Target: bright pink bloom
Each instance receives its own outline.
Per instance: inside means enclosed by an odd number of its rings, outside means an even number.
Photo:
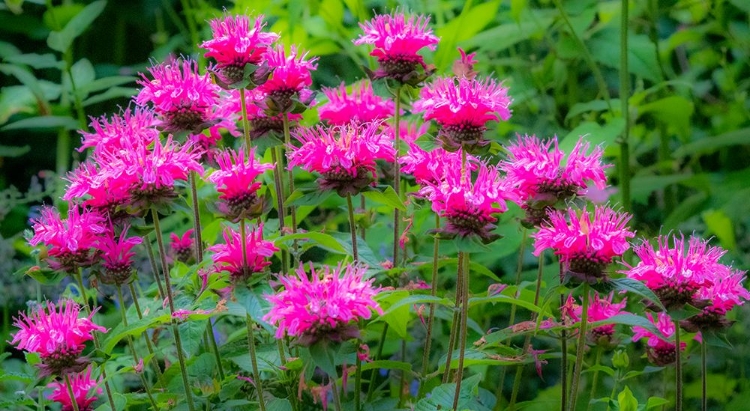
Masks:
[[[711,284],[698,290],[697,297],[698,300],[709,301],[711,309],[724,313],[729,311],[738,305],[743,305],[746,300],[750,300],[750,293],[743,285],[746,279],[745,272],[727,267],[727,270],[719,269],[712,272]]]
[[[417,183],[423,185],[430,183],[433,185],[439,184],[446,172],[448,168],[461,170],[461,152],[447,152],[441,147],[437,147],[428,152],[422,148],[415,142],[409,142],[409,152],[399,158],[401,166],[401,172],[414,176]],[[474,170],[478,167],[476,164],[478,160],[473,156],[469,156],[471,161],[466,161],[470,170]]]
[[[634,342],[644,338],[647,338],[647,354],[650,361],[656,365],[663,366],[673,363],[676,358],[676,344],[667,340],[675,334],[675,328],[674,323],[667,313],[661,312],[658,313],[657,321],[655,321],[651,313],[647,311],[648,320],[655,325],[660,334],[655,334],[644,327],[636,326],[633,327],[634,334],[633,339]],[[680,349],[684,350],[686,346],[686,342],[681,342]]]
[[[129,140],[143,140],[148,144],[159,138],[159,132],[156,128],[157,122],[152,111],[145,108],[139,107],[132,111],[128,109],[123,110],[121,114],[115,114],[109,119],[105,116],[98,118],[92,118],[90,126],[95,132],[78,131],[83,136],[82,145],[77,151],[82,152],[87,148],[93,147],[94,155],[103,151],[117,151],[125,147],[123,142]]]
[[[569,275],[582,280],[591,282],[607,278],[603,271],[611,262],[613,258],[621,255],[631,247],[628,240],[636,235],[626,226],[631,216],[624,212],[617,212],[607,207],[596,206],[593,215],[586,210],[581,210],[580,214],[573,208],[567,209],[567,219],[564,212],[556,210],[550,211],[548,224],[542,226],[537,233],[531,234],[535,241],[534,255],[538,256],[546,249],[553,249],[555,254],[559,256],[561,263],[565,264]]]
[[[473,69],[475,64],[477,63],[476,57],[476,53],[472,53],[467,55],[463,49],[457,48],[461,56],[460,59],[455,61],[452,67],[452,70],[455,76],[460,77],[465,77],[470,80],[475,78],[478,73]]]
[[[93,340],[93,331],[106,332],[106,328],[96,325],[92,320],[93,313],[87,317],[79,318],[80,306],[71,300],[62,300],[57,306],[49,302],[34,309],[30,314],[20,313],[20,318],[14,318],[14,326],[20,329],[14,334],[11,344],[17,344],[17,348],[39,354],[43,364],[42,369],[45,374],[54,374],[61,375],[69,371],[79,372],[87,365],[87,361],[80,357],[85,347],[86,341]]]
[[[627,303],[626,298],[618,303],[613,303],[612,301],[614,294],[610,293],[606,298],[601,298],[598,293],[594,292],[590,298],[589,306],[587,311],[588,323],[592,323],[607,320],[617,315],[625,313],[624,309]],[[606,324],[589,330],[591,339],[596,343],[611,343],[611,338],[614,333],[615,324]],[[574,322],[580,322],[583,310],[581,305],[575,304],[571,301],[572,307],[571,317]],[[573,300],[570,295],[568,300]]]
[[[401,141],[409,144],[414,143],[421,137],[427,134],[430,127],[430,123],[424,123],[420,125],[416,123],[405,120],[401,120],[399,127],[399,138]],[[385,130],[395,142],[395,134],[391,122],[382,124]]]
[[[273,114],[294,112],[298,114],[301,105],[306,107],[313,103],[314,94],[309,88],[312,83],[311,71],[316,69],[317,56],[307,60],[307,53],[300,55],[296,48],[292,46],[288,55],[285,51],[283,45],[278,45],[266,53],[265,57],[269,67],[273,72],[270,78],[264,83],[258,87],[259,91],[266,94],[265,107],[269,113]]]
[[[127,237],[129,226],[126,224],[116,239],[112,230],[99,237],[95,247],[99,252],[102,263],[103,270],[98,274],[103,283],[120,285],[128,283],[133,272],[133,263],[132,258],[136,255],[132,248],[142,243],[141,237]]]
[[[262,200],[258,198],[257,193],[262,184],[256,179],[267,170],[273,168],[274,164],[259,163],[255,157],[255,148],[251,148],[250,156],[246,161],[244,149],[239,152],[229,149],[219,152],[216,157],[219,168],[210,175],[207,180],[216,184],[220,199],[224,202],[220,206],[220,211],[227,215],[233,220],[238,220],[242,218],[257,216],[262,212]]]
[[[92,369],[90,367],[85,370],[87,371],[69,375],[70,382],[73,393],[73,399],[71,399],[67,386],[65,382],[57,381],[48,384],[47,388],[54,388],[53,393],[46,397],[50,400],[60,403],[62,406],[61,411],[70,411],[74,410],[72,401],[74,400],[77,406],[79,411],[88,411],[93,410],[92,403],[98,399],[91,390],[96,387],[95,394],[101,394],[102,390],[97,387],[99,381],[91,376]]]
[[[194,232],[194,229],[188,229],[181,237],[174,233],[170,233],[170,250],[173,258],[184,263],[188,263],[194,256],[194,249],[195,241],[193,236]]]
[[[208,127],[225,120],[217,115],[216,108],[220,107],[219,100],[220,87],[213,83],[211,77],[207,74],[201,75],[198,71],[197,61],[187,59],[182,61],[176,61],[172,64],[161,64],[152,66],[149,70],[154,80],[149,80],[143,73],[138,83],[143,87],[135,98],[136,103],[141,106],[152,105],[155,111],[161,118],[160,126],[167,132],[187,131],[193,134],[197,134]],[[234,126],[226,124],[227,129]]]
[[[420,67],[427,72],[427,67],[422,56],[416,53],[424,47],[434,51],[439,40],[428,26],[430,17],[420,16],[407,16],[396,11],[391,14],[383,15],[377,15],[370,21],[359,24],[364,34],[354,41],[354,45],[369,44],[374,45],[374,50],[369,54],[377,58],[381,68],[373,74],[375,78],[389,77],[408,84],[413,80],[421,81],[425,76],[417,72]]]
[[[246,242],[245,247],[246,253],[246,261],[243,261],[242,241],[241,233],[230,228],[225,228],[223,235],[225,242],[224,244],[217,244],[207,248],[213,252],[213,259],[216,269],[220,271],[228,271],[233,281],[245,281],[253,275],[251,274],[263,272],[265,268],[272,263],[268,260],[273,254],[280,250],[271,242],[263,240],[263,223],[254,229],[246,231]]]
[[[378,291],[372,286],[373,278],[365,280],[366,267],[354,265],[338,266],[333,270],[327,265],[321,270],[316,271],[310,262],[310,275],[306,273],[301,263],[295,275],[279,276],[278,281],[285,288],[277,294],[266,296],[272,307],[263,319],[278,326],[275,336],[280,339],[286,336],[296,337],[301,345],[309,345],[322,338],[337,341],[341,341],[356,337],[358,333],[356,321],[370,318],[373,310],[382,314],[380,307],[373,299]]]
[[[261,106],[265,106],[267,95],[263,92],[257,89],[245,90],[245,97],[246,109],[250,126],[250,135],[253,140],[257,139],[268,133],[279,137],[283,141],[283,113],[269,115]],[[240,99],[240,93],[236,90],[228,90],[229,95],[227,103],[227,108],[242,120],[242,109]],[[290,123],[290,128],[294,128],[298,122],[303,118],[302,114],[290,113],[285,113]]]
[[[455,151],[462,147],[467,150],[472,150],[490,144],[484,137],[488,121],[507,121],[511,115],[509,107],[512,100],[507,93],[508,89],[497,83],[492,79],[481,81],[476,79],[445,77],[436,79],[421,90],[420,97],[413,105],[414,112],[424,112],[424,119],[428,121],[434,119],[440,127],[438,138],[446,149],[450,151]]]
[[[212,30],[212,39],[203,42],[200,47],[207,50],[205,57],[215,59],[225,81],[231,84],[244,80],[245,66],[249,64],[257,66],[261,64],[265,53],[273,42],[280,38],[277,33],[263,31],[264,26],[263,15],[257,16],[251,24],[250,17],[243,15],[238,15],[212,19],[209,24]]]
[[[93,257],[89,251],[96,245],[98,240],[97,236],[105,232],[104,219],[100,214],[86,209],[81,209],[74,203],[70,203],[67,219],[63,221],[57,209],[50,207],[42,207],[40,219],[32,220],[34,233],[28,243],[35,246],[41,243],[47,247],[49,256],[53,258],[49,263],[53,269],[69,272],[75,272],[78,268],[91,265]]]
[[[328,128],[319,126],[312,128],[299,129],[292,135],[302,143],[301,147],[288,147],[289,168],[299,166],[308,171],[320,173],[322,176],[318,181],[322,190],[334,189],[342,196],[357,194],[376,180],[376,159],[394,161],[395,153],[393,143],[381,129],[380,123],[359,124],[351,123],[347,125]]]
[[[428,199],[432,204],[432,210],[447,220],[447,225],[440,231],[449,237],[458,235],[462,237],[476,235],[485,242],[494,241],[498,237],[490,232],[496,228],[497,217],[495,215],[507,211],[506,200],[512,200],[514,195],[500,175],[497,169],[480,162],[477,175],[473,182],[469,172],[463,174],[459,163],[459,167],[444,167],[444,174],[442,178],[433,182],[424,181],[424,186],[418,194]]]
[[[125,208],[131,201],[130,189],[134,179],[123,176],[124,171],[119,160],[107,163],[102,163],[97,155],[93,155],[65,177],[70,183],[63,197],[64,200],[84,200],[82,204],[89,207],[107,217],[112,221],[116,221],[127,215]]]
[[[694,236],[689,237],[686,250],[684,236],[658,236],[656,248],[646,241],[634,247],[634,252],[641,260],[637,265],[622,272],[630,278],[645,282],[646,286],[655,292],[665,307],[670,308],[675,308],[694,301],[700,288],[710,286],[713,282],[717,273],[728,273],[729,269],[718,261],[727,252],[719,247],[709,246],[707,241]],[[670,248],[670,237],[674,245]]]
[[[387,119],[393,116],[395,112],[395,104],[392,100],[382,98],[374,93],[371,83],[366,80],[351,86],[351,92],[347,92],[344,82],[338,88],[323,88],[323,92],[329,100],[318,108],[320,119],[331,125],[343,125],[353,121],[360,122],[368,122]]]

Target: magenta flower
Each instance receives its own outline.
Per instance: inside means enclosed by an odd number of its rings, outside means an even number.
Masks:
[[[194,258],[194,249],[195,241],[193,236],[194,232],[194,229],[189,229],[181,236],[179,236],[175,233],[170,233],[170,251],[173,258],[184,263],[190,263]]]
[[[213,252],[213,260],[218,271],[225,271],[229,272],[232,280],[236,282],[247,281],[255,273],[263,272],[265,268],[272,263],[267,259],[280,250],[271,242],[263,240],[263,224],[246,233],[245,256],[243,256],[241,233],[230,228],[225,228],[223,235],[225,244],[218,244],[208,247],[208,250]]]
[[[244,151],[237,152],[230,149],[218,153],[216,158],[219,168],[210,175],[207,180],[217,185],[219,197],[222,202],[219,206],[220,211],[236,222],[244,218],[253,218],[259,216],[263,210],[263,200],[256,195],[261,183],[256,179],[267,170],[274,168],[273,164],[259,163],[255,157],[255,148],[251,148],[249,157],[246,161]]]
[[[344,82],[338,88],[323,88],[323,93],[329,100],[318,108],[320,119],[331,125],[344,125],[353,121],[362,123],[387,119],[393,116],[395,112],[395,103],[389,99],[384,99],[374,93],[371,83],[367,80],[351,86],[351,92],[347,92]]]
[[[692,333],[704,330],[717,330],[728,328],[733,322],[726,319],[726,313],[738,305],[743,305],[750,297],[750,293],[743,285],[746,278],[744,271],[736,270],[729,267],[718,267],[713,272],[711,284],[700,288],[696,295],[697,303],[702,309],[701,313],[680,322],[681,326]]]
[[[538,256],[546,249],[553,249],[555,254],[559,256],[560,262],[564,265],[569,277],[592,283],[607,279],[604,269],[612,262],[613,258],[621,255],[631,247],[628,240],[636,235],[626,226],[631,216],[624,212],[617,212],[607,207],[596,206],[593,215],[587,210],[581,210],[580,214],[573,208],[567,209],[567,219],[564,212],[556,210],[549,212],[549,223],[541,227],[537,233],[531,234],[535,241],[534,255]]]
[[[212,31],[212,39],[203,42],[200,47],[207,50],[205,57],[215,59],[223,81],[229,84],[235,84],[245,80],[253,80],[246,78],[258,71],[256,66],[262,65],[264,55],[272,44],[280,37],[277,33],[263,31],[265,24],[262,15],[257,16],[252,23],[250,17],[243,15],[212,19],[209,23]],[[257,84],[257,79],[251,83]],[[249,64],[251,69],[246,68]]]
[[[283,120],[283,114],[274,114],[270,115],[260,106],[265,106],[266,94],[258,89],[246,90],[245,95],[246,110],[248,114],[248,121],[250,125],[250,137],[254,140],[259,138],[269,133],[274,136],[279,136],[282,141],[283,138]],[[227,104],[227,108],[233,113],[239,116],[239,120],[242,120],[242,111],[239,92],[235,90],[229,90],[229,96]],[[300,114],[292,113],[285,113],[290,123],[290,128],[295,127],[296,123],[304,117]]]
[[[610,293],[606,298],[601,298],[598,293],[594,292],[590,298],[590,302],[587,311],[587,322],[590,323],[607,320],[617,315],[626,313],[624,309],[627,303],[626,298],[618,303],[613,303],[612,301],[614,294]],[[594,343],[607,347],[611,347],[613,342],[612,338],[615,330],[615,324],[608,324],[599,326],[589,329],[587,337]],[[582,306],[570,302],[571,309],[569,315],[574,322],[580,322],[583,310]],[[568,300],[573,300],[570,295]]]
[[[478,73],[474,70],[474,66],[477,62],[476,58],[476,53],[471,53],[467,55],[463,49],[457,48],[460,54],[460,58],[453,63],[452,70],[456,77],[464,77],[470,80],[475,78]]]
[[[143,87],[135,98],[136,103],[141,106],[152,105],[155,111],[161,118],[160,127],[169,132],[187,131],[193,134],[197,134],[208,127],[225,120],[216,115],[215,108],[220,107],[218,103],[220,87],[213,83],[210,76],[199,74],[197,62],[193,60],[188,59],[181,61],[176,61],[172,64],[161,64],[152,66],[149,70],[154,80],[149,80],[143,73],[138,83]]]
[[[51,268],[71,273],[76,272],[78,268],[92,265],[93,256],[90,251],[98,242],[98,235],[107,231],[103,224],[104,218],[98,213],[85,209],[81,209],[74,203],[70,203],[67,218],[63,221],[57,209],[50,207],[42,207],[40,219],[32,220],[34,234],[29,240],[30,245],[35,246],[41,243],[48,248],[48,256],[53,259],[49,261]]]
[[[159,132],[156,128],[157,122],[154,116],[154,112],[145,108],[139,107],[134,110],[123,110],[121,114],[115,114],[109,119],[105,116],[93,119],[90,126],[95,132],[78,131],[82,136],[82,144],[78,151],[82,152],[87,148],[92,148],[95,155],[103,151],[115,152],[124,148],[124,141],[131,140],[142,140],[148,143],[155,141],[159,136]]]
[[[414,112],[424,112],[424,119],[429,121],[434,119],[440,127],[438,138],[442,143],[444,148],[449,151],[456,151],[460,148],[472,153],[490,143],[484,137],[488,122],[493,121],[508,120],[512,114],[508,107],[512,101],[507,93],[508,89],[490,79],[482,81],[476,79],[445,77],[438,78],[421,90],[420,97],[413,105]]]
[[[527,211],[527,226],[538,226],[547,220],[547,212],[555,203],[569,199],[577,195],[584,195],[590,183],[602,191],[606,186],[606,177],[604,171],[608,166],[602,165],[601,161],[603,152],[600,147],[595,147],[590,155],[585,154],[591,146],[580,138],[566,161],[565,154],[558,147],[557,137],[543,141],[534,136],[519,136],[517,142],[506,147],[509,153],[508,159],[501,162],[499,166],[518,187]]]
[[[643,327],[637,326],[633,327],[634,334],[633,339],[634,342],[644,338],[647,339],[647,346],[646,350],[649,361],[658,366],[665,366],[675,362],[676,358],[676,344],[667,340],[675,334],[675,327],[673,322],[669,315],[664,312],[658,312],[657,322],[655,321],[651,313],[647,311],[646,315],[651,323],[653,323],[660,333],[656,334]],[[686,342],[681,342],[680,349],[684,350],[686,346]]]
[[[285,288],[276,294],[267,296],[272,308],[262,319],[278,326],[275,336],[279,339],[289,336],[297,338],[299,344],[308,346],[321,339],[333,341],[341,341],[357,337],[359,333],[356,323],[359,319],[370,319],[373,310],[382,314],[380,307],[373,299],[378,291],[372,287],[373,278],[365,280],[366,267],[348,264],[344,267],[338,265],[333,271],[328,265],[316,271],[310,262],[310,275],[306,273],[301,263],[295,275],[279,276],[278,281]]]
[[[418,184],[423,185],[429,184],[438,185],[445,174],[447,169],[461,169],[461,152],[447,152],[441,147],[437,147],[428,152],[414,142],[410,142],[408,152],[399,158],[402,172],[413,176]],[[467,162],[469,170],[476,170],[478,160],[471,155]]]
[[[96,325],[92,320],[93,313],[84,318],[79,318],[80,306],[71,300],[62,300],[57,306],[49,302],[34,309],[30,314],[20,313],[20,318],[14,318],[14,326],[20,329],[12,337],[11,344],[16,344],[17,348],[39,354],[42,361],[40,368],[45,375],[62,375],[72,372],[81,372],[88,364],[88,360],[81,357],[86,341],[94,340],[93,331],[106,332],[106,328]]]
[[[307,60],[307,53],[300,55],[296,48],[292,46],[288,55],[285,51],[283,45],[278,45],[266,53],[265,57],[269,67],[273,72],[270,78],[257,89],[266,95],[264,104],[267,114],[293,113],[299,113],[313,103],[314,94],[309,88],[312,83],[311,71],[316,69],[317,56]]]
[[[98,237],[95,247],[99,252],[102,262],[103,269],[98,276],[104,284],[109,284],[122,285],[128,283],[133,273],[133,263],[132,258],[136,255],[132,248],[142,243],[141,237],[127,237],[129,226],[126,224],[116,239],[111,229],[105,234]]]
[[[308,171],[320,173],[321,177],[318,181],[321,189],[326,190],[334,189],[342,197],[357,194],[376,180],[376,159],[395,161],[395,151],[393,143],[381,129],[379,123],[351,124],[329,128],[319,127],[300,129],[293,133],[294,137],[302,143],[301,147],[288,147],[289,168],[299,166]]]
[[[402,83],[417,84],[422,81],[431,74],[432,70],[428,68],[418,51],[424,47],[434,51],[439,40],[428,26],[430,18],[421,15],[407,17],[402,13],[396,11],[391,14],[383,15],[377,15],[370,21],[360,24],[364,34],[354,41],[354,45],[371,44],[375,46],[370,55],[376,57],[380,65],[379,69],[372,74],[372,78],[392,78]]]
[[[715,278],[715,273],[728,273],[729,268],[719,263],[719,258],[727,252],[719,247],[708,246],[708,242],[697,237],[691,236],[686,247],[684,236],[672,235],[671,239],[672,247],[670,247],[670,236],[658,236],[656,247],[652,247],[648,242],[644,242],[634,247],[634,252],[641,261],[633,267],[627,266],[629,270],[621,271],[629,277],[641,281],[656,294],[667,309],[679,308],[686,304],[694,303],[700,288],[711,286]]]
[[[91,376],[92,369],[89,366],[86,371],[69,375],[71,387],[73,392],[73,399],[71,399],[67,386],[64,382],[55,381],[47,385],[48,388],[54,388],[52,394],[47,396],[47,399],[60,403],[62,407],[60,411],[74,411],[73,402],[74,400],[79,411],[89,411],[93,410],[92,404],[98,399],[91,391],[96,387],[95,394],[101,394],[102,390],[98,387],[99,381]]]
[[[496,227],[497,218],[495,215],[507,211],[506,200],[514,200],[514,194],[501,177],[497,168],[479,162],[477,175],[473,182],[469,172],[463,175],[460,164],[456,167],[444,167],[444,174],[441,179],[433,181],[423,181],[424,187],[419,191],[419,195],[424,197],[432,203],[432,210],[447,221],[446,226],[440,230],[441,235],[448,238],[457,236],[464,237],[475,235],[479,237],[483,242],[488,243],[499,237],[491,233]]]

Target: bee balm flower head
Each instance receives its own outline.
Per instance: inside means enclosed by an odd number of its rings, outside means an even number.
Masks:
[[[92,404],[98,399],[91,392],[94,387],[97,394],[101,394],[101,388],[96,388],[100,381],[91,377],[91,370],[90,366],[85,372],[77,373],[70,376],[70,382],[73,393],[73,398],[71,399],[67,386],[64,382],[55,381],[49,384],[47,388],[54,388],[52,394],[47,397],[50,400],[60,403],[62,407],[61,411],[74,411],[73,400],[79,411],[89,411],[93,410]]]
[[[214,253],[213,258],[215,265],[218,270],[228,271],[233,281],[240,282],[248,280],[253,274],[261,272],[272,263],[268,260],[278,249],[273,243],[263,240],[263,224],[252,230],[247,230],[245,237],[245,250],[243,254],[241,233],[230,228],[225,229],[223,235],[225,243],[211,246],[207,248]]]
[[[208,180],[217,185],[220,201],[219,209],[233,221],[238,221],[244,218],[255,218],[263,212],[263,200],[256,195],[261,183],[256,179],[267,170],[273,168],[273,164],[259,163],[255,157],[255,148],[252,147],[246,160],[244,151],[237,152],[230,149],[218,153],[215,158],[220,168],[209,175]]]
[[[343,125],[353,121],[364,123],[373,121],[386,120],[395,114],[395,103],[389,99],[384,99],[375,94],[369,80],[351,86],[351,91],[347,92],[344,82],[338,88],[324,88],[323,93],[329,100],[318,108],[320,118],[331,125]]]
[[[665,366],[674,363],[676,359],[676,344],[667,340],[675,334],[675,327],[673,322],[669,315],[664,312],[659,312],[656,321],[650,312],[646,312],[648,319],[657,329],[660,333],[656,334],[644,327],[636,326],[633,327],[634,334],[633,339],[634,342],[642,339],[647,339],[647,346],[646,350],[649,361],[658,366]],[[681,342],[680,349],[684,350],[686,346],[686,342]]]

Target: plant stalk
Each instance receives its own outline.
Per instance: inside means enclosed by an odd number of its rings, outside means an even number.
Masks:
[[[69,375],[68,373],[65,373],[64,378],[68,393],[68,394],[70,398],[73,411],[79,411],[79,407],[73,390]]]
[[[427,325],[425,344],[423,351],[422,368],[422,378],[426,375],[428,371],[434,321],[436,305],[435,303],[430,303]],[[439,240],[436,235],[433,244],[433,251],[431,285],[431,296],[436,298],[437,292],[437,282],[439,251]],[[426,385],[426,381],[422,380],[420,384],[418,398],[421,398],[424,394],[424,390]],[[435,221],[436,229],[440,229],[440,216],[435,213]]]
[[[396,160],[394,163],[394,182],[393,186],[394,190],[400,199],[401,196],[400,184],[401,176],[399,159],[400,157],[400,148],[401,144],[400,137],[400,121],[401,99],[401,94],[402,86],[397,86],[395,96],[394,131],[394,142],[396,154]],[[400,224],[400,210],[396,207],[394,210],[394,227],[393,260],[393,266],[394,268],[398,267],[399,242],[400,232],[399,228]]]
[[[587,407],[587,411],[591,409],[592,401],[595,397],[598,386],[598,381],[599,371],[597,368],[594,372],[592,379],[592,385],[589,397],[589,403]],[[603,348],[599,345],[597,352],[595,363],[595,367],[599,366],[601,362],[602,352],[603,354]]]
[[[682,411],[683,403],[682,369],[681,356],[680,325],[678,320],[674,320],[675,332],[676,351],[675,374],[675,397],[675,411]]]
[[[586,344],[586,335],[588,322],[589,290],[589,284],[584,281],[583,288],[583,301],[581,318],[580,322],[579,335],[577,347],[576,358],[571,385],[570,398],[570,410],[575,410],[578,396],[579,386],[583,363],[584,351]]]
[[[632,207],[631,202],[630,171],[630,155],[629,142],[630,120],[629,112],[630,80],[628,69],[628,0],[621,0],[621,20],[620,43],[620,87],[619,94],[623,119],[625,124],[620,142],[621,155],[620,158],[620,180],[619,184],[622,197],[622,203],[625,211],[630,212]]]
[[[461,325],[459,337],[459,358],[456,379],[456,388],[454,396],[453,408],[457,411],[458,407],[459,396],[462,382],[467,336],[468,310],[469,278],[469,254],[465,252],[459,252],[459,258],[463,255],[462,262],[459,269],[463,272],[462,279],[463,283],[461,297]]]
[[[701,380],[702,392],[701,411],[707,411],[707,348],[707,344],[704,340],[701,343]]]
[[[277,199],[277,210],[279,222],[279,231],[283,236],[285,229],[284,191],[282,180],[282,169],[278,147],[270,147],[272,158],[272,160],[275,166],[273,170],[273,175],[275,188]],[[288,250],[282,249],[281,253],[282,273],[289,273],[289,265]]]
[[[263,387],[258,368],[255,347],[255,341],[253,327],[254,329],[253,320],[247,312],[246,314],[246,322],[248,334],[248,345],[252,366],[254,379],[258,396],[259,406],[261,411],[265,411],[266,407],[263,392]]]

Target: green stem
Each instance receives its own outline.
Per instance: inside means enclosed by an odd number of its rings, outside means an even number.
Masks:
[[[147,332],[142,333],[147,349],[152,359],[152,364],[155,370],[158,380],[162,380],[162,374],[160,366],[156,358],[154,349],[148,336]],[[133,301],[139,320],[143,319],[142,313],[136,292],[133,282],[129,282],[129,287]]]
[[[622,115],[625,124],[620,142],[620,189],[623,207],[628,213],[631,209],[630,164],[629,133],[630,129],[629,103],[630,89],[630,79],[628,69],[628,0],[621,0],[620,60],[620,87],[619,94],[620,98]]]
[[[154,229],[156,237],[162,265],[162,271],[164,275],[165,285],[164,283],[168,303],[170,311],[170,316],[174,315],[175,309],[174,300],[172,291],[170,274],[166,257],[166,253],[157,210],[154,206],[151,211],[154,224]],[[172,319],[172,328],[174,336],[176,348],[187,404],[190,411],[194,411],[195,409],[186,367],[181,337],[178,324]]]
[[[459,252],[459,257],[463,254],[462,263],[460,269],[463,273],[463,283],[461,297],[461,325],[459,337],[459,342],[460,346],[459,351],[459,358],[456,379],[456,387],[454,397],[453,407],[456,411],[458,407],[459,396],[462,382],[465,356],[467,335],[468,311],[469,279],[469,254],[464,252]]]
[[[702,393],[701,410],[704,411],[708,410],[707,405],[707,345],[705,341],[701,341],[701,379]]]
[[[674,320],[675,332],[676,353],[675,368],[675,392],[675,411],[682,411],[683,401],[683,393],[682,380],[681,348],[680,333],[680,325],[678,320]]]
[[[246,322],[248,334],[248,346],[252,364],[253,376],[255,383],[258,396],[259,406],[261,411],[265,411],[266,408],[263,393],[263,387],[257,363],[257,359],[255,347],[255,341],[253,327],[254,329],[253,321],[249,314],[246,313]]]
[[[332,392],[334,400],[334,407],[336,411],[342,411],[341,399],[340,398],[336,383],[336,379],[329,376],[330,381],[332,388]]]
[[[284,234],[285,222],[284,199],[282,180],[282,171],[279,153],[278,152],[277,147],[271,147],[272,162],[274,163],[273,175],[275,188],[277,199],[277,210],[279,222],[279,231],[282,235]],[[283,248],[281,254],[282,273],[289,273],[289,266],[288,251]]]
[[[520,296],[521,291],[519,287],[520,286],[522,269],[523,265],[523,257],[524,255],[527,237],[527,228],[523,227],[522,240],[521,242],[517,260],[517,267],[515,281],[515,285],[517,289],[515,296],[517,300]],[[512,304],[509,319],[509,326],[514,325],[517,306],[518,305]]]
[[[587,407],[587,411],[591,409],[592,401],[595,397],[598,386],[598,380],[599,372],[598,367],[600,364],[603,351],[603,347],[599,346],[597,352],[595,363],[595,370],[592,379],[592,384],[590,393],[589,398],[589,402]]]
[[[194,237],[195,235],[194,245],[197,263],[200,264],[203,259],[203,248],[201,228],[200,214],[196,179],[198,174],[194,171],[191,171],[189,177],[191,190],[194,228]]]
[[[79,411],[79,407],[75,397],[71,382],[70,380],[69,373],[65,373],[64,378],[71,404],[74,411]]]
[[[373,359],[375,361],[381,358],[383,350],[387,336],[388,328],[389,328],[387,323],[384,323],[382,332],[379,340],[378,347],[377,351]],[[372,369],[370,375],[369,380],[368,391],[366,399],[367,402],[371,402],[373,396],[375,384],[375,380],[377,375],[375,369]]]
[[[429,312],[427,322],[427,328],[422,363],[422,377],[424,377],[428,372],[434,320],[436,304],[432,302],[429,306]],[[431,281],[431,296],[436,298],[437,292],[437,282],[439,251],[439,240],[436,235],[433,244],[432,274]],[[426,387],[426,381],[422,380],[420,385],[418,398],[420,398],[424,395],[424,391]],[[436,229],[440,229],[440,216],[435,213],[435,221]]]
[[[463,253],[459,252],[457,260],[457,276],[455,302],[453,316],[449,338],[448,352],[446,354],[446,359],[445,368],[442,381],[445,384],[450,379],[452,356],[457,343],[461,319],[459,307],[462,299],[463,277],[463,271],[462,267],[463,261]]]
[[[164,289],[158,274],[158,270],[156,262],[151,243],[147,235],[143,237],[142,243],[146,249],[148,257],[152,270],[152,274],[156,283],[157,283],[159,299],[162,301],[166,298],[165,295]]]
[[[285,146],[288,149],[291,145],[290,126],[288,117],[288,113],[284,113],[282,117],[283,131],[284,132]],[[289,210],[291,217],[291,225],[292,234],[295,234],[297,231],[296,208],[294,205],[289,205]],[[295,189],[293,171],[291,168],[287,170],[288,176],[288,190],[290,195]],[[294,242],[295,255],[297,252],[298,245],[296,239]]]
[[[580,380],[581,370],[583,363],[584,351],[586,344],[586,335],[588,319],[589,293],[589,285],[586,281],[583,285],[583,301],[579,332],[579,337],[577,345],[576,359],[572,379],[570,395],[570,410],[573,411],[576,409],[576,402],[578,397],[578,393]]]
[[[395,96],[394,131],[394,142],[396,154],[396,160],[394,163],[394,182],[393,187],[397,195],[401,198],[400,183],[401,177],[399,160],[400,156],[400,148],[401,144],[400,139],[400,121],[401,99],[401,93],[402,87],[398,86],[396,89]],[[394,209],[394,221],[393,264],[394,268],[398,267],[399,242],[400,232],[399,228],[400,222],[400,210],[397,208]]]
[[[561,410],[565,411],[567,403],[567,377],[568,367],[567,360],[568,355],[567,342],[567,331],[563,328],[561,331],[561,387],[562,387],[561,394]],[[559,269],[560,282],[562,284],[564,276],[562,262],[560,262]],[[561,316],[562,314],[562,308],[565,303],[565,296],[561,294],[560,296],[560,300]]]
[[[241,87],[239,91],[240,97],[240,102],[242,114],[243,133],[248,159],[250,158],[251,152],[251,147],[250,128],[248,114],[245,97],[245,89]]]
[[[355,265],[359,263],[358,247],[356,232],[356,224],[354,216],[354,208],[351,193],[346,196],[351,238],[352,245],[353,261]],[[354,392],[355,402],[355,410],[358,411],[361,409],[361,401],[362,373],[362,360],[358,354],[356,357],[355,382],[355,388]],[[360,329],[362,325],[362,321],[360,321]]]

